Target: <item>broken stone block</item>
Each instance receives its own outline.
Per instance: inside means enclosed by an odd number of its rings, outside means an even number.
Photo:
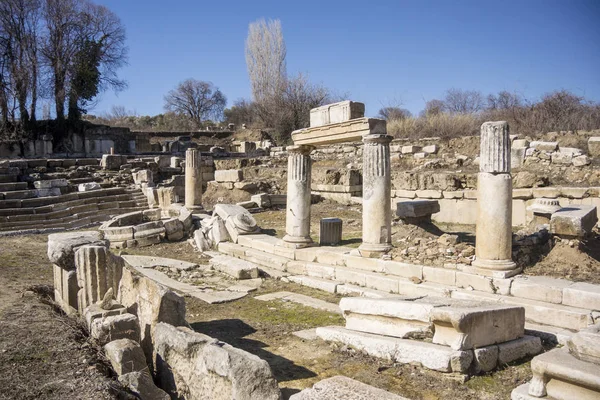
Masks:
[[[400,218],[409,222],[424,220],[431,220],[431,215],[440,211],[440,206],[438,200],[409,200],[407,201],[399,201],[396,205],[396,215]]]
[[[131,174],[133,178],[135,184],[140,185],[143,183],[148,184],[148,186],[153,186],[154,184],[152,171],[147,169],[144,169]]]
[[[224,400],[236,399],[259,400],[279,400],[281,395],[276,381],[267,362],[254,355],[202,334],[185,327],[177,327],[164,323],[158,323],[153,332],[154,349],[153,356],[158,384],[170,394],[182,396],[190,400],[199,399]]]
[[[225,221],[225,226],[233,242],[237,242],[237,237],[240,235],[256,233],[259,229],[254,218],[252,216],[247,210],[240,206],[228,204],[217,204],[214,208],[213,215],[218,215],[221,219]]]
[[[65,179],[49,179],[51,180],[35,181],[34,182],[34,187],[37,189],[48,189],[64,187],[68,186],[68,181]]]
[[[119,339],[107,343],[104,347],[104,351],[107,358],[110,362],[115,372],[120,376],[132,372],[148,371],[148,367],[145,356],[141,347],[138,342],[130,339]]]
[[[243,279],[253,279],[258,278],[259,274],[258,267],[254,264],[250,262],[225,255],[222,255],[211,258],[209,262],[213,268],[230,276],[236,279],[242,280]]]
[[[498,365],[504,365],[523,358],[536,355],[543,351],[541,340],[539,337],[526,335],[518,339],[498,344]]]
[[[321,246],[326,245],[336,245],[340,243],[342,239],[342,220],[338,218],[322,218],[320,221],[319,243]]]
[[[422,152],[428,154],[436,154],[438,151],[438,146],[436,145],[427,145],[429,146],[425,146],[422,148]]]
[[[194,232],[194,244],[196,245],[197,249],[201,251],[202,252],[210,250],[212,248],[212,244],[210,242],[205,236],[201,229],[199,229]]]
[[[262,193],[251,196],[251,201],[256,203],[258,207],[266,208],[271,206],[270,195],[266,193]]]
[[[347,100],[341,102],[330,104],[315,108],[310,110],[310,127],[317,127],[325,125],[344,122],[353,119],[364,117],[365,109],[364,103],[356,102]]]
[[[177,218],[173,218],[163,221],[163,226],[165,230],[166,237],[168,241],[176,241],[181,240],[184,236],[184,227],[182,222]]]
[[[91,330],[92,323],[95,319],[124,314],[128,311],[126,308],[119,304],[114,303],[107,309],[101,307],[99,303],[96,303],[89,306],[84,310],[83,315],[84,319],[89,330]]]
[[[76,313],[78,309],[77,293],[79,289],[77,281],[77,275],[75,271],[64,269],[53,263],[55,300],[60,306],[66,314],[70,315]]]
[[[569,339],[568,344],[569,352],[575,357],[580,360],[600,365],[600,324],[597,324],[581,330]]]
[[[97,231],[81,231],[77,232],[57,233],[48,235],[48,257],[51,263],[55,264],[62,268],[69,270],[75,269],[75,263],[74,259],[75,251],[82,246],[88,245],[103,246],[108,247],[108,242],[102,238],[102,233]]]
[[[123,339],[129,339],[139,341],[140,335],[137,317],[132,314],[126,313],[123,314],[94,319],[91,324],[90,335],[101,343],[106,343],[114,340]]]
[[[154,343],[150,335],[157,323],[164,322],[176,326],[188,326],[185,317],[185,301],[183,297],[149,278],[139,275],[126,266],[124,267],[119,289],[117,293],[117,301],[128,309],[129,313],[135,313],[138,319],[140,337],[140,343],[148,360],[151,360]]]
[[[558,148],[558,142],[557,142],[532,141],[530,144],[530,148],[536,149],[539,151],[545,151],[552,152],[557,150]]]
[[[127,163],[127,159],[126,156],[118,155],[104,154],[101,159],[100,166],[105,170],[119,170],[122,165]]]
[[[596,206],[586,205],[569,205],[552,214],[550,222],[550,232],[556,235],[569,238],[584,237],[591,232],[598,221],[596,210]]]
[[[136,225],[133,227],[134,233],[134,239],[139,239],[147,237],[159,235],[163,235],[166,231],[163,225],[163,220],[159,221],[152,221]]]
[[[401,151],[402,154],[413,154],[421,151],[421,148],[422,147],[409,145],[410,146],[402,146]]]
[[[85,182],[87,183],[82,183],[78,185],[78,191],[80,192],[84,192],[102,189],[101,185],[99,183],[95,182]]]
[[[434,324],[434,330],[433,343],[446,345],[456,350],[463,350],[477,348],[505,342],[520,338],[524,335],[525,309],[521,307],[488,303],[470,302],[469,301],[452,303],[445,307],[436,307],[431,310],[431,319]]]
[[[579,155],[581,156],[574,157],[572,160],[572,162],[573,166],[578,167],[582,167],[590,164],[591,161],[590,160],[587,155]]]
[[[311,387],[291,396],[289,400],[331,400],[335,399],[358,400],[407,400],[405,398],[360,382],[344,376],[337,376],[325,379],[318,382]]]
[[[498,352],[499,354],[498,346],[494,345],[474,349],[474,365],[476,372],[488,372],[496,368],[498,364]]]
[[[243,179],[243,174],[242,170],[215,170],[215,181],[220,183],[225,182],[231,182],[229,183],[237,182],[241,182]]]
[[[134,372],[130,372],[120,376],[118,379],[121,384],[127,387],[141,399],[146,400],[170,400],[171,398],[166,392],[156,386],[149,372],[147,371],[138,371]]]
[[[75,262],[77,273],[78,284],[80,289],[78,293],[78,304],[80,315],[89,306],[102,300],[107,291],[112,288],[114,293],[117,293],[122,272],[124,262],[120,257],[113,255],[106,247],[89,245],[79,248],[75,254]]]
[[[589,155],[593,157],[597,157],[600,156],[600,137],[590,137],[588,140],[588,151]]]

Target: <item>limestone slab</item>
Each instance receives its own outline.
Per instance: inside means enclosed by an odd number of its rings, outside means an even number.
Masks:
[[[193,290],[186,292],[186,294],[197,298],[209,304],[220,304],[230,302],[241,299],[246,296],[249,292],[235,291],[211,291]]]
[[[454,351],[448,347],[415,340],[402,339],[354,331],[335,326],[317,328],[317,335],[323,340],[340,342],[353,347],[375,357],[382,358],[400,363],[418,363],[429,369],[444,372],[466,372],[473,361],[473,351]]]
[[[576,282],[563,290],[563,304],[565,305],[587,309],[600,310],[600,285],[597,285],[584,282]]]
[[[538,276],[534,276],[520,275],[513,280],[510,290],[512,296],[519,297],[559,304],[562,302],[563,293],[563,289],[572,285],[572,282],[567,280]]]
[[[536,355],[543,351],[541,340],[539,337],[531,336],[526,335],[518,339],[498,344],[498,365],[504,365],[523,358]]]
[[[236,279],[253,279],[258,278],[259,273],[257,265],[247,261],[224,255],[222,255],[211,258],[209,262],[213,268],[230,276]]]
[[[376,400],[406,400],[405,398],[360,382],[344,376],[336,376],[334,377],[325,379],[314,384],[312,388],[306,389],[298,393],[291,396],[289,400]]]
[[[596,210],[596,206],[588,205],[569,205],[552,214],[550,222],[550,231],[554,234],[566,237],[583,237],[591,232],[598,221]]]
[[[365,108],[364,103],[347,100],[345,101],[329,104],[315,108],[310,110],[310,127],[316,127],[331,124],[343,122],[358,118],[364,118]]]
[[[572,336],[568,343],[569,352],[574,356],[580,360],[593,363],[600,365],[600,324],[597,324],[581,330]]]
[[[130,265],[134,267],[148,268],[165,267],[170,268],[174,268],[185,271],[197,268],[198,264],[188,262],[174,259],[159,257],[150,256],[130,255],[122,255],[121,257]]]
[[[298,275],[293,275],[287,277],[290,281],[298,284],[316,289],[325,291],[331,293],[337,293],[337,288],[340,283],[326,279],[308,276]]]
[[[119,376],[127,373],[148,370],[146,359],[142,349],[138,342],[130,339],[119,339],[107,343],[104,347],[104,351],[107,358],[110,362],[114,370]]]
[[[80,231],[78,232],[71,232],[50,234],[48,237],[48,257],[51,262],[65,269],[70,270],[75,269],[75,260],[74,255],[76,250],[82,246],[87,245],[108,246],[108,243],[102,237],[102,233],[97,231]]]

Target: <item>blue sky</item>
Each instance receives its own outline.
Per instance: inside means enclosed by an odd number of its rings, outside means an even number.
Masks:
[[[96,0],[119,15],[128,32],[129,64],[119,73],[129,84],[128,89],[115,96],[112,92],[104,93],[92,113],[97,114],[110,110],[112,105],[122,105],[143,115],[163,113],[163,96],[179,82],[189,77],[214,82],[228,97],[228,106],[241,97],[250,98],[250,86],[245,63],[244,46],[249,23],[260,18],[281,20],[287,48],[288,74],[306,73],[311,79],[366,105],[367,115],[374,116],[382,106],[400,103],[415,114],[423,109],[426,100],[441,98],[448,88],[476,89],[486,94],[502,90],[515,91],[532,100],[553,89],[566,89],[600,102],[600,0],[590,0],[419,1],[385,0],[360,1],[350,0],[293,1],[109,0]]]

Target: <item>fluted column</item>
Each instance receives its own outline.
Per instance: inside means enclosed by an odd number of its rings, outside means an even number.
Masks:
[[[393,137],[382,134],[371,134],[363,137],[364,146],[363,152],[363,242],[358,249],[362,257],[378,257],[391,250],[391,189],[390,166],[390,151],[389,144]]]
[[[190,148],[186,150],[185,171],[185,207],[191,210],[198,209],[202,209],[202,177],[200,152],[194,148]]]
[[[480,166],[480,171],[478,175],[478,190],[477,200],[478,212],[476,230],[476,258],[472,265],[483,270],[483,272],[498,272],[498,277],[507,277],[516,272],[516,265],[512,260],[512,187],[509,127],[505,120],[496,122],[485,122],[481,127]]]
[[[113,255],[106,247],[89,245],[81,247],[75,252],[75,262],[77,274],[77,281],[79,288],[77,296],[79,311],[82,315],[85,308],[101,300],[110,287],[114,293],[118,293],[119,283],[122,275],[123,261],[120,257]]]
[[[287,202],[286,205],[286,235],[283,239],[285,245],[298,248],[307,246],[313,242],[310,235],[311,179],[312,160],[310,154],[314,147],[307,145],[287,146],[288,156]]]

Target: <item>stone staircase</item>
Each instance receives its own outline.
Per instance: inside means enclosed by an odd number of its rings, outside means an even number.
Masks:
[[[364,258],[351,254],[351,248],[337,247],[317,247],[301,249],[291,249],[278,245],[279,239],[264,234],[239,236],[238,243],[223,242],[218,245],[218,250],[222,253],[258,264],[268,275],[285,278],[303,285],[335,293],[373,297],[386,297],[399,295],[445,297],[469,300],[495,302],[525,307],[528,333],[563,344],[573,333],[594,323],[600,316],[600,286],[539,277],[526,277],[519,276],[507,279],[480,276],[464,270],[424,266],[399,262]],[[558,290],[552,281],[568,282],[562,283],[560,304],[544,298],[546,294]],[[522,280],[526,280],[529,286],[527,290],[510,290],[523,286]]]
[[[0,232],[6,232],[33,233],[45,230],[62,230],[75,229],[105,221],[117,215],[130,212],[147,209],[148,205],[146,196],[138,189],[133,190],[120,187],[112,188],[107,188],[83,192],[76,192],[50,197],[37,197],[37,190],[22,189],[28,184],[24,182],[9,181],[0,184],[1,197],[0,202]],[[11,175],[0,175],[0,180],[8,180]],[[33,196],[27,192],[34,192]]]

